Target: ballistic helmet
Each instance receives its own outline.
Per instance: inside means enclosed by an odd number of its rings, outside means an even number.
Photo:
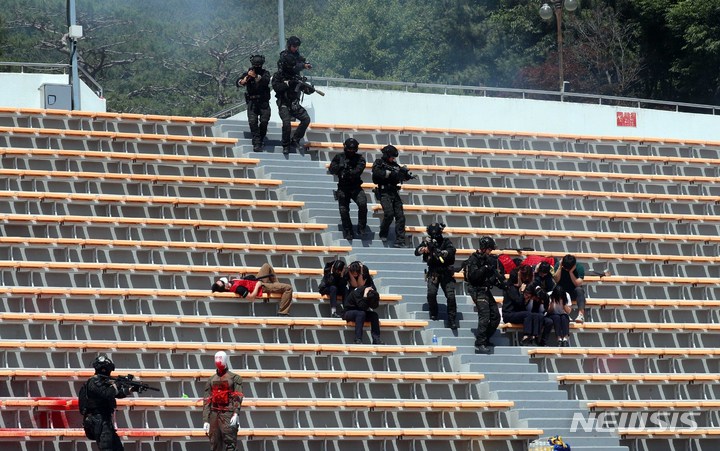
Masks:
[[[93,360],[92,365],[94,369],[96,374],[110,375],[111,372],[115,370],[115,366],[111,359],[104,354],[100,354]]]
[[[488,236],[484,236],[486,237],[482,237],[479,241],[479,250],[492,249],[492,250],[496,249],[496,244],[493,238],[492,238]]]
[[[381,149],[383,159],[390,159],[388,158],[398,157],[399,153],[396,147],[392,145],[387,145]]]
[[[301,44],[301,40],[296,36],[291,36],[287,39],[286,44],[287,42],[287,47],[294,46],[300,46]]]
[[[262,55],[257,54],[259,55],[253,55],[250,57],[250,61],[253,67],[256,68],[261,68],[265,62],[265,57]]]
[[[281,60],[281,66],[283,70],[288,71],[295,71],[296,65],[296,61],[295,57],[291,54],[289,53],[285,53],[287,54],[284,54]]]
[[[437,239],[442,237],[442,232],[445,228],[445,224],[439,223],[431,223],[427,228],[427,233],[429,237]]]
[[[354,138],[349,138],[344,141],[343,147],[344,145],[344,151],[346,151],[357,152],[359,148],[359,142]]]

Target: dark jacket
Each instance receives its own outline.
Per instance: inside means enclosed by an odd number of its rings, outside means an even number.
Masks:
[[[305,87],[298,88],[298,82],[295,74],[280,70],[273,74],[271,81],[273,90],[275,91],[276,99],[284,105],[290,105],[295,102],[299,102],[303,93],[309,94],[312,92],[309,88]]]
[[[448,238],[443,238],[437,243],[436,250],[444,256],[434,256],[430,254],[422,254],[420,250],[426,244],[422,243],[416,247],[415,252],[416,257],[417,256],[423,255],[423,261],[427,263],[429,272],[441,273],[447,273],[455,270],[451,268],[455,261],[456,249]]]
[[[127,396],[122,390],[118,391],[115,387],[113,381],[94,374],[87,382],[87,396],[88,400],[87,411],[88,414],[99,414],[105,417],[112,415],[117,405],[116,398],[123,398]]]
[[[401,184],[399,168],[400,168],[397,162],[388,162],[381,158],[379,158],[374,161],[372,168],[372,182],[381,187],[382,190],[396,190],[400,189],[399,184]],[[397,168],[399,169],[392,170],[387,168]]]
[[[246,102],[255,101],[260,101],[264,102],[269,101],[271,97],[270,88],[270,82],[272,77],[269,71],[262,68],[254,70],[258,76],[259,74],[259,78],[251,78],[245,86],[246,90],[245,97]],[[236,82],[236,86],[242,87],[239,82],[242,79],[247,76],[248,72],[246,71],[240,76]]]
[[[342,274],[338,274],[330,269],[331,270],[325,273],[319,285],[318,292],[321,294],[327,294],[327,289],[332,286],[335,286],[340,292],[344,291],[347,287],[348,281]],[[330,262],[331,267],[333,262]]]
[[[510,314],[526,311],[526,308],[523,295],[515,284],[509,284],[504,291],[502,310],[503,317],[506,318],[510,316]]]
[[[307,61],[305,57],[300,54],[299,51],[293,52],[288,49],[284,49],[286,50],[281,51],[278,61],[278,69],[282,69],[282,63],[286,54],[292,55],[295,59],[296,63],[295,68],[295,72],[298,73],[305,69],[305,65]]]
[[[338,176],[338,188],[342,190],[353,190],[361,188],[362,183],[361,175],[366,167],[366,161],[363,156],[356,152],[350,157],[344,152],[335,156],[332,160],[329,167],[329,172],[334,175]]]
[[[364,292],[367,287],[357,287],[359,288],[351,289],[350,291],[343,301],[343,306],[345,311],[357,310],[362,311],[367,311],[369,307],[364,299]]]

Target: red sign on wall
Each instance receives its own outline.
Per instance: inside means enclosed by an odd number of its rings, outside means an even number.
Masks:
[[[616,123],[618,127],[637,127],[637,113],[633,112],[616,112]]]

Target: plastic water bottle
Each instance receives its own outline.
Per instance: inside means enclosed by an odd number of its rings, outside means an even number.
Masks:
[[[432,344],[434,345],[438,345],[438,338],[436,334],[433,334],[432,339]]]

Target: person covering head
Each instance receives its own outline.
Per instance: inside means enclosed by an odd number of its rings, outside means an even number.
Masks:
[[[228,356],[226,352],[222,351],[218,351],[214,357],[215,365],[219,373],[222,373],[228,369]]]
[[[495,250],[496,248],[496,244],[493,238],[492,238],[488,236],[484,236],[486,237],[482,237],[479,241],[479,245],[478,249],[481,250],[488,250],[486,249]]]
[[[569,271],[570,270],[577,265],[577,261],[575,256],[571,254],[566,254],[562,259],[561,264],[562,268]]]
[[[395,146],[391,145],[387,145],[381,149],[382,157],[384,159],[387,161],[391,158],[397,158],[399,154],[398,150]]]
[[[257,69],[262,68],[265,62],[265,57],[262,55],[256,54],[258,55],[251,55],[250,60],[252,67]]]
[[[550,273],[551,269],[551,267],[549,263],[545,261],[543,261],[538,265],[537,272],[540,274],[546,274]]]
[[[426,230],[429,237],[437,240],[441,240],[443,237],[442,238],[442,233],[445,227],[445,224],[439,223],[433,223],[428,226]]]
[[[100,354],[93,360],[92,365],[95,371],[95,374],[103,374],[101,375],[109,376],[111,372],[115,370],[115,366],[111,359],[104,354]]]

